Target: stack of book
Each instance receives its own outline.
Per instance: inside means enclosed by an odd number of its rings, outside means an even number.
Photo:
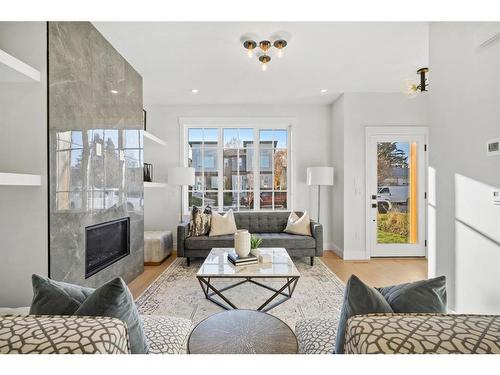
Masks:
[[[232,264],[236,266],[255,264],[259,262],[258,258],[254,255],[250,254],[246,257],[243,258],[238,256],[236,253],[229,253],[228,256],[228,261]]]

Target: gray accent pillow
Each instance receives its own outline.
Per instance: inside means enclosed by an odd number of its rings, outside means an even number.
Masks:
[[[357,276],[352,275],[349,279],[346,285],[343,305],[338,325],[335,346],[335,352],[339,354],[344,353],[345,331],[347,322],[350,317],[357,315],[373,313],[392,313],[393,311],[391,307],[382,294],[374,288],[364,284]]]
[[[84,301],[74,314],[80,316],[102,316],[118,318],[127,324],[131,349],[131,353],[136,354],[144,354],[148,352],[148,344],[143,329],[142,321],[132,296],[127,286],[121,277],[117,277],[98,288]]]
[[[85,299],[93,293],[94,289],[52,280],[48,278],[33,274],[32,276],[33,294],[33,298],[29,314],[32,315],[72,315],[81,305]]]
[[[447,303],[446,280],[446,276],[441,276],[432,279],[422,280],[415,282],[378,288],[377,289],[384,297],[390,305],[394,312],[399,313],[447,313]]]

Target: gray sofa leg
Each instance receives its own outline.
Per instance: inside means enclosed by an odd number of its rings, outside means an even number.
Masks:
[[[313,266],[314,264],[314,256],[311,256],[310,259],[310,265]]]
[[[188,257],[186,258],[187,262],[187,265],[189,268],[190,264],[190,258]]]

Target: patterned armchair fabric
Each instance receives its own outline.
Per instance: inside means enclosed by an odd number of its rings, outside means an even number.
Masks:
[[[347,322],[345,349],[345,354],[379,354],[383,353],[394,354],[404,353],[413,354],[500,354],[500,316],[474,315],[424,314],[373,314],[353,317]]]
[[[115,318],[101,317],[59,316],[0,316],[0,353],[5,354],[9,353],[16,354],[126,354],[130,352],[127,329],[125,323]]]
[[[338,324],[338,318],[315,318],[311,319],[304,319],[300,320],[296,323],[295,332],[297,337],[299,348],[299,354],[329,354],[333,353],[335,346],[336,333]]]
[[[500,353],[500,316],[473,315],[431,314],[371,314],[355,316],[349,319],[346,328],[346,335],[345,354],[379,354],[384,353],[393,354],[400,353],[417,354],[421,353],[438,354],[443,353],[447,354],[456,353],[465,354]],[[304,319],[297,322],[295,330],[299,345],[299,353],[308,354],[331,354],[334,350],[338,319],[331,318],[327,319]]]
[[[142,315],[143,325],[144,330],[149,346],[149,354],[177,354],[186,353],[186,347],[187,339],[192,327],[192,322],[186,319],[161,316],[156,316]]]

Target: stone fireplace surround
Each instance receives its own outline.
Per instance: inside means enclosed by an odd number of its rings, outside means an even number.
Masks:
[[[99,32],[88,22],[48,22],[48,74],[49,88],[48,109],[49,115],[48,128],[49,180],[49,276],[57,280],[93,287],[98,286],[116,276],[121,276],[128,282],[143,272],[143,187],[142,78]],[[85,279],[85,227],[128,217],[130,218],[130,254]]]

